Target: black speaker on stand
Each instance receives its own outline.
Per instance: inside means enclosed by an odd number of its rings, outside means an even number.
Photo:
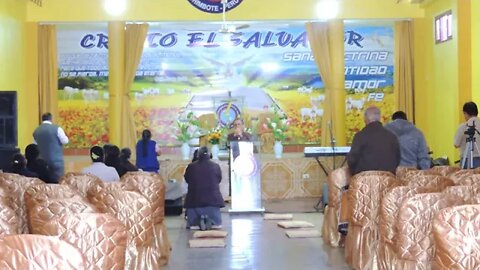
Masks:
[[[17,137],[17,93],[14,91],[0,91],[0,170],[4,171],[9,169],[12,156],[17,153],[19,153],[19,149],[17,147],[18,140]]]

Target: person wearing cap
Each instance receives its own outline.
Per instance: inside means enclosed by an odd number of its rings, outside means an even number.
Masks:
[[[184,178],[188,185],[188,190],[185,202],[185,206],[187,217],[187,227],[192,228],[200,225],[201,218],[207,216],[214,223],[213,225],[217,227],[221,226],[222,221],[221,217],[220,208],[225,206],[224,201],[221,194],[219,185],[222,179],[222,175],[220,167],[218,164],[210,160],[210,153],[207,147],[204,146],[198,149],[198,160],[189,164],[185,172]]]
[[[89,166],[83,169],[82,172],[83,173],[91,174],[96,176],[105,182],[110,182],[119,181],[120,177],[115,168],[104,165],[104,152],[102,148],[98,146],[93,146],[90,150],[90,156],[93,163]]]

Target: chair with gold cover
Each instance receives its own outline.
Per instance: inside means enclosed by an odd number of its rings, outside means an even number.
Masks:
[[[88,269],[84,257],[79,250],[66,242],[55,237],[39,235],[24,234],[22,235],[15,235],[3,237],[0,241],[0,269],[5,270],[38,270],[42,269],[55,270],[69,270]]]
[[[121,178],[121,181],[134,186],[139,190],[141,194],[145,196],[150,202],[154,211],[153,213],[154,233],[155,255],[158,262],[162,265],[167,264],[170,256],[171,246],[168,236],[166,227],[164,223],[165,192],[165,186],[164,181],[160,175],[142,172],[129,172]]]
[[[382,172],[371,171],[360,173],[352,177],[348,192],[351,213],[349,215],[348,233],[346,238],[345,247],[345,257],[347,262],[352,268],[361,270],[366,269],[372,269],[377,252],[379,241],[379,218],[381,201],[387,189],[398,184],[397,180],[394,175],[388,172]]]
[[[435,243],[436,249],[434,265],[434,269],[449,270],[480,269],[480,239],[478,236],[478,228],[480,228],[480,205],[463,205],[441,209],[434,219],[433,226],[433,236]]]
[[[330,174],[327,179],[328,184],[329,188],[329,204],[325,208],[323,225],[322,226],[322,236],[325,243],[331,245],[329,246],[338,247],[339,245],[341,236],[338,231],[339,215],[341,201],[344,187],[348,185],[351,176],[348,167],[343,167],[334,170]]]
[[[8,194],[11,205],[11,207],[15,212],[18,218],[19,225],[21,229],[21,233],[25,234],[29,233],[27,222],[27,211],[25,203],[25,199],[24,194],[27,189],[32,186],[45,185],[45,183],[39,179],[35,178],[30,178],[15,174],[0,173],[0,184],[5,190],[6,194]]]
[[[136,188],[130,186],[125,183],[115,182],[111,183],[106,183],[103,188],[97,190],[93,189],[89,190],[87,197],[92,204],[102,213],[107,213],[112,215],[125,225],[128,232],[127,249],[125,260],[125,269],[149,269],[159,267],[160,262],[155,260],[156,256],[152,253],[158,252],[155,249],[154,236],[153,209],[148,199],[137,191],[131,191]]]
[[[395,269],[431,269],[433,258],[434,260],[435,248],[432,231],[433,225],[433,220],[439,211],[445,208],[464,204],[463,199],[454,195],[439,193],[426,193],[415,195],[404,202],[400,208],[397,221],[395,225],[396,234],[394,239],[395,247],[395,259],[393,265]]]

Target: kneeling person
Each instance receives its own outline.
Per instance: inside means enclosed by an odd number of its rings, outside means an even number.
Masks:
[[[188,185],[188,191],[186,196],[185,205],[187,217],[187,226],[188,228],[204,225],[202,222],[209,222],[216,227],[220,227],[222,222],[221,217],[220,208],[224,207],[224,201],[221,194],[219,185],[222,179],[222,175],[220,167],[218,164],[210,160],[210,154],[207,147],[201,147],[198,151],[198,160],[188,165],[184,177]]]

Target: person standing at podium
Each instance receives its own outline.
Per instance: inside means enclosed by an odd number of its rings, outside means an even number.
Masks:
[[[245,131],[245,127],[243,119],[239,118],[236,118],[233,123],[233,126],[234,130],[232,133],[228,134],[227,139],[229,142],[232,141],[251,141],[253,136],[249,133]]]

